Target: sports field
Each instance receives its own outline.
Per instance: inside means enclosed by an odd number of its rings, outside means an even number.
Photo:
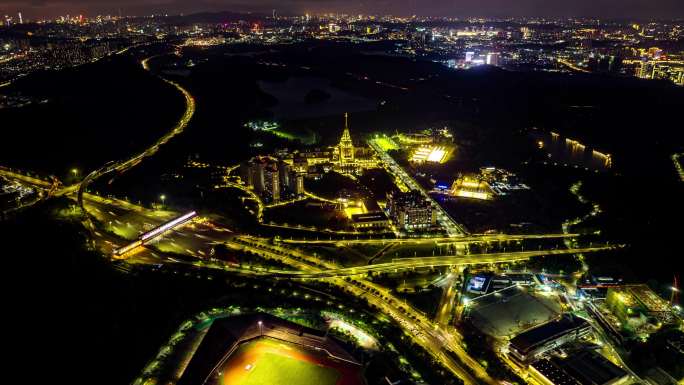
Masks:
[[[395,150],[399,149],[399,147],[393,139],[389,137],[382,135],[384,136],[379,136],[375,138],[374,139],[376,144],[384,151]]]
[[[219,371],[220,385],[308,385],[312,384],[323,385],[362,385],[357,366],[337,361],[328,357],[308,350],[297,345],[268,338],[262,338],[243,345],[236,350]]]

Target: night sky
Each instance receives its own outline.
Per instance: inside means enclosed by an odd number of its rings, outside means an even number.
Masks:
[[[120,10],[123,15],[146,15],[154,13],[167,13],[171,14],[229,10],[234,11],[253,11],[270,13],[273,8],[284,14],[294,14],[330,12],[366,13],[381,14],[438,16],[577,16],[611,18],[684,18],[684,0],[363,0],[163,0],[0,0],[0,14],[11,14],[16,16],[16,12],[21,11],[26,18],[52,17],[64,14],[93,16],[99,14],[107,14],[118,15]]]

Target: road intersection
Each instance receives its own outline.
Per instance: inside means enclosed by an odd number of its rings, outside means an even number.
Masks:
[[[515,262],[539,256],[586,253],[614,248],[608,247],[520,251],[497,253],[450,255],[396,259],[389,262],[350,267],[344,267],[297,248],[305,244],[331,244],[335,245],[387,243],[465,243],[515,241],[538,239],[575,237],[575,234],[510,235],[500,234],[470,235],[434,201],[438,212],[438,222],[446,231],[449,237],[427,238],[368,239],[360,240],[298,241],[294,240],[277,242],[244,234],[240,235],[215,222],[198,219],[180,229],[171,230],[150,248],[144,248],[131,257],[130,263],[181,264],[240,274],[258,275],[275,279],[318,280],[328,283],[367,302],[371,307],[394,320],[410,338],[466,384],[498,384],[481,365],[464,350],[458,331],[449,324],[456,290],[454,286],[456,274],[450,275],[436,322],[392,294],[390,290],[367,280],[368,274],[415,269]],[[194,98],[181,85],[162,78],[184,94],[187,109],[175,127],[144,151],[126,160],[110,162],[89,174],[79,183],[64,187],[55,179],[49,182],[0,167],[0,175],[27,184],[44,193],[40,197],[66,196],[77,201],[84,212],[98,223],[99,227],[92,227],[92,239],[103,252],[110,253],[151,228],[158,226],[174,217],[177,213],[147,209],[124,201],[101,197],[85,192],[88,184],[105,174],[113,172],[124,172],[157,152],[159,148],[186,128],[195,111]],[[251,269],[213,260],[210,251],[216,244],[224,244],[233,249],[255,253],[263,258],[276,260],[289,266],[290,270]],[[387,167],[409,188],[420,191],[429,200],[430,195],[388,155],[371,140],[371,144]],[[149,58],[142,61],[143,68],[150,70]],[[178,260],[178,255],[190,255],[192,260]],[[262,216],[261,207],[257,215]]]

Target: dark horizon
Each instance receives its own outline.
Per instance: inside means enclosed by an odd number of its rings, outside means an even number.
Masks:
[[[68,14],[72,16],[81,14],[88,17],[101,15],[144,16],[155,14],[184,15],[208,12],[252,12],[269,14],[275,9],[278,14],[289,15],[335,13],[435,17],[480,17],[503,18],[509,17],[586,18],[594,18],[640,20],[661,19],[673,20],[684,17],[684,3],[680,0],[584,0],[568,1],[552,0],[552,4],[542,0],[521,0],[514,3],[508,0],[484,0],[475,4],[456,0],[404,0],[392,1],[382,0],[366,2],[348,2],[340,0],[313,1],[309,0],[288,0],[279,2],[270,0],[255,0],[246,4],[244,0],[202,0],[190,3],[182,0],[142,0],[138,1],[86,0],[61,0],[57,3],[40,0],[23,1],[9,0],[0,5],[0,15],[8,15],[16,18],[18,12],[22,12],[23,18],[32,20],[49,19]]]

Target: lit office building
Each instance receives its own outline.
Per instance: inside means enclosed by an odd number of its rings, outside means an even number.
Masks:
[[[488,53],[486,56],[486,63],[487,65],[498,66],[499,64],[500,54],[495,52],[491,53]]]
[[[303,174],[291,171],[289,176],[288,187],[290,193],[296,196],[300,196],[300,195],[304,194],[304,179]]]
[[[295,170],[288,164],[270,157],[256,157],[241,165],[241,177],[244,183],[265,199],[272,202],[278,201],[282,198],[290,196],[301,196],[304,192],[303,175]]]
[[[273,163],[268,163],[263,166],[263,180],[264,178],[263,190],[259,191],[263,195],[275,202],[280,200],[280,187],[281,187],[278,167]]]
[[[426,230],[432,228],[436,223],[436,210],[428,200],[418,191],[414,191],[408,192],[396,192],[388,195],[388,201],[387,206],[390,218],[394,222],[396,226],[402,229],[411,231],[418,230]]]
[[[465,62],[467,63],[472,62],[474,57],[475,53],[471,51],[465,53]]]

